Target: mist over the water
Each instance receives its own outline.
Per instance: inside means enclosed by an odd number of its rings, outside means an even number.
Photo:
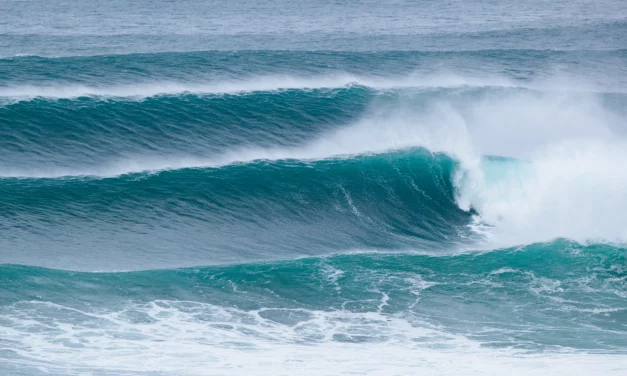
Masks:
[[[137,1],[85,2],[8,0],[0,3],[0,160],[0,374],[45,375],[367,374],[372,375],[526,374],[623,375],[627,369],[627,194],[627,7],[620,1],[491,2],[327,1]]]

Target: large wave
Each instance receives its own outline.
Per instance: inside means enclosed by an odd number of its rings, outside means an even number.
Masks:
[[[19,263],[24,255],[37,250],[40,242],[48,245],[40,251],[61,254],[81,253],[84,257],[73,264],[78,268],[90,270],[125,257],[125,269],[152,268],[167,265],[179,266],[228,262],[330,253],[353,249],[445,249],[470,240],[471,234],[465,227],[471,216],[456,206],[451,179],[456,163],[445,155],[434,155],[421,149],[384,155],[308,162],[293,160],[236,164],[221,168],[183,169],[152,174],[131,174],[113,178],[3,179],[0,183],[0,192],[4,198],[1,209],[8,221],[4,231],[12,235],[28,230],[36,236],[4,238],[3,242],[7,250],[5,257]],[[164,252],[146,259],[142,254],[175,245],[176,253]],[[101,244],[97,249],[83,249],[84,238]],[[108,234],[123,225],[126,231],[111,238]],[[57,266],[55,259],[42,259],[40,265]],[[178,244],[180,236],[186,237],[186,242]]]
[[[0,169],[0,174],[7,178],[23,177],[43,178],[92,176],[86,180],[67,182],[4,180],[0,184],[11,192],[25,191],[25,185],[42,192],[55,186],[72,193],[72,202],[89,216],[85,208],[91,196],[85,192],[115,192],[122,204],[131,199],[139,202],[127,213],[115,212],[123,218],[132,218],[146,207],[162,207],[148,197],[166,197],[176,188],[194,202],[204,202],[207,192],[214,193],[216,206],[208,212],[199,211],[196,217],[214,216],[217,207],[230,208],[232,204],[219,201],[228,194],[213,191],[225,178],[234,183],[233,189],[259,184],[259,180],[244,180],[237,171],[259,171],[259,177],[276,175],[267,185],[267,196],[254,199],[261,207],[280,208],[278,197],[289,195],[318,203],[335,201],[338,191],[328,190],[330,186],[343,187],[342,166],[362,166],[355,170],[385,176],[399,166],[395,151],[420,149],[449,156],[456,164],[442,178],[435,176],[415,178],[418,171],[424,171],[424,159],[402,159],[403,172],[388,176],[399,182],[411,175],[416,187],[412,194],[389,207],[389,212],[408,213],[415,203],[424,202],[418,194],[434,181],[442,179],[455,188],[437,193],[443,197],[452,197],[459,208],[428,211],[437,218],[459,210],[478,212],[473,227],[487,247],[523,244],[563,237],[579,240],[624,242],[627,234],[625,226],[627,176],[619,164],[627,158],[620,105],[622,98],[593,93],[540,91],[516,88],[474,88],[379,91],[354,87],[339,92],[320,90],[303,94],[302,90],[250,97],[251,103],[265,102],[271,97],[280,106],[296,113],[317,102],[323,110],[328,94],[348,105],[344,111],[330,106],[328,123],[303,125],[300,121],[274,121],[281,126],[274,131],[272,127],[223,127],[203,138],[187,137],[183,128],[166,120],[163,124],[130,129],[130,133],[109,132],[121,125],[103,119],[101,125],[83,134],[80,122],[73,131],[78,141],[61,148],[53,143],[36,152],[39,156],[23,164],[18,160]],[[371,235],[381,233],[365,223],[354,224],[350,220],[341,225],[336,222],[330,227],[341,228],[356,225],[349,241],[339,241],[335,250],[384,248],[395,246],[425,248],[417,243],[372,241]],[[358,213],[381,210],[378,203],[388,202],[389,196],[383,191],[362,196],[349,188],[343,194],[349,212]],[[413,214],[396,223],[400,232],[443,231],[447,226],[424,227],[427,213],[418,211],[422,219],[415,221]],[[73,114],[82,106],[119,110],[117,102],[71,101],[60,106],[72,108],[60,115]],[[199,102],[211,116],[239,100],[240,95],[221,99],[217,105],[212,100]],[[147,173],[171,170],[199,168],[214,171],[205,176],[203,172],[174,172],[135,180]],[[308,178],[290,187],[280,182],[300,169]],[[383,228],[389,225],[389,218],[374,214],[366,216]],[[124,111],[142,110],[143,105],[162,105],[162,98],[151,102],[142,102]],[[49,103],[45,101],[19,104],[22,112]],[[321,169],[339,172],[329,180],[323,176],[312,178]],[[233,219],[259,215],[249,210],[235,211]],[[169,140],[163,135],[170,135],[174,143],[149,145],[151,138]],[[67,166],[45,165],[52,154],[57,161],[66,159]],[[17,200],[27,198],[17,192],[6,196],[16,198],[11,204],[24,208]],[[382,160],[390,160],[387,173],[374,166]],[[151,184],[150,195],[138,194],[136,189]],[[249,245],[246,239],[241,247],[223,244],[224,248],[241,250]],[[136,140],[148,146],[142,154],[137,153]],[[330,123],[339,117],[347,123],[334,127]],[[130,175],[118,181],[97,178]],[[233,123],[242,118],[236,110],[232,116]],[[288,212],[280,211],[276,215],[290,218]],[[75,157],[85,155],[83,166]],[[360,230],[370,232],[368,236],[357,235]],[[321,186],[317,193],[307,186]],[[107,205],[117,206],[112,196]],[[73,214],[72,208],[64,207],[63,211]],[[32,164],[39,160],[44,161],[40,167]],[[208,179],[199,184],[199,175]],[[383,157],[361,159],[365,155]],[[372,187],[385,187],[387,182]],[[104,207],[97,212],[108,213]]]
[[[139,100],[155,96],[174,96],[186,94],[207,95],[220,95],[224,94],[241,95],[259,92],[269,92],[291,90],[338,89],[359,86],[380,90],[386,90],[408,88],[422,89],[479,88],[483,87],[504,88],[547,89],[557,91],[586,92],[603,90],[596,85],[582,81],[578,83],[569,82],[561,79],[552,78],[544,82],[517,80],[505,77],[493,76],[480,77],[438,72],[429,75],[421,74],[413,74],[398,76],[370,76],[342,73],[315,76],[281,75],[270,75],[228,80],[215,80],[204,82],[164,80],[159,82],[135,82],[127,84],[108,85],[104,84],[92,85],[67,83],[60,86],[57,82],[43,83],[38,85],[24,84],[0,87],[0,98],[9,103],[37,98],[58,99],[74,99],[84,97],[89,97],[103,99],[131,99]],[[624,93],[619,87],[611,91]]]

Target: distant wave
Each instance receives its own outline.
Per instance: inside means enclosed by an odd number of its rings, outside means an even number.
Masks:
[[[0,97],[18,100],[24,100],[36,98],[69,99],[84,97],[123,98],[144,98],[161,95],[201,94],[242,94],[258,92],[268,92],[284,90],[303,90],[344,88],[354,86],[362,86],[381,90],[403,88],[426,88],[485,87],[528,87],[523,83],[500,78],[484,79],[458,76],[454,75],[429,77],[400,77],[396,78],[362,77],[354,75],[343,74],[316,77],[276,76],[255,77],[247,79],[218,82],[197,83],[189,82],[161,82],[125,84],[112,86],[89,86],[76,84],[54,85],[23,85],[8,87],[0,87]]]
[[[442,49],[407,50],[403,49],[378,51],[352,51],[353,54],[369,56],[388,56],[394,54],[402,54],[408,56],[428,56],[433,55],[437,56],[458,55],[478,55],[510,53],[520,54],[531,53],[544,53],[569,54],[587,52],[591,52],[603,54],[616,54],[621,55],[627,52],[627,48],[619,48],[587,49],[583,48],[573,49],[538,48],[521,48],[517,49],[499,48],[474,48],[465,50],[461,49],[452,50]],[[208,54],[225,53],[223,54],[233,53],[233,51],[195,49],[191,51],[175,51],[143,52],[84,54],[56,55],[43,55],[24,53],[17,53],[12,55],[0,56],[0,60],[52,60],[86,60],[114,57],[118,58],[125,57],[145,57],[153,59],[165,56],[180,55],[202,56]],[[299,53],[315,55],[336,54],[342,54],[346,51],[321,50],[317,51],[298,50],[294,51],[280,50],[267,50],[257,49],[236,51],[241,54],[253,53],[260,54],[266,53],[283,54],[288,53],[295,54]]]

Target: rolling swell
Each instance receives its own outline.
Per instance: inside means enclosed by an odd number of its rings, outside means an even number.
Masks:
[[[9,87],[27,83],[31,85],[51,83],[81,84],[108,83],[136,84],[145,79],[194,82],[219,79],[231,79],[268,75],[302,74],[309,77],[319,75],[338,73],[369,76],[376,72],[381,76],[396,77],[415,73],[439,73],[434,67],[451,72],[459,71],[461,67],[473,69],[488,65],[495,71],[506,71],[515,67],[520,78],[526,78],[525,73],[543,64],[568,66],[570,72],[575,73],[588,69],[595,69],[604,76],[603,68],[617,68],[616,64],[626,57],[627,51],[624,46],[602,50],[597,49],[555,50],[543,46],[539,48],[492,49],[488,48],[453,51],[414,50],[376,51],[361,52],[355,51],[293,51],[271,50],[241,51],[200,51],[145,53],[128,53],[88,56],[44,57],[38,56],[0,56],[0,70],[4,84]]]
[[[76,177],[49,179],[4,178],[0,180],[0,194],[5,197],[0,208],[5,225],[2,231],[7,235],[3,242],[17,263],[24,247],[32,251],[37,248],[38,238],[49,243],[47,252],[75,253],[81,243],[72,240],[85,238],[104,243],[108,252],[91,255],[101,260],[114,260],[128,253],[125,268],[149,268],[174,262],[180,266],[201,263],[231,262],[249,259],[326,253],[349,249],[446,248],[467,240],[470,214],[457,208],[452,180],[457,163],[449,157],[417,149],[393,153],[307,162],[298,160],[263,161],[212,168],[200,168],[129,174],[113,178]],[[176,246],[177,255],[164,252],[147,260],[136,256],[154,251],[153,247],[169,247]],[[120,235],[106,239],[106,233],[117,228],[138,234],[135,238]],[[28,244],[9,234],[30,233]],[[78,269],[93,266],[92,257],[84,257],[87,262]],[[187,239],[184,245],[176,242],[182,235]],[[72,237],[64,236],[66,230]]]
[[[222,151],[231,146],[252,143],[259,146],[270,145],[293,145],[340,124],[347,123],[363,111],[372,93],[366,88],[340,88],[331,90],[264,92],[247,95],[168,95],[136,100],[125,98],[85,98],[56,100],[37,99],[0,107],[0,145],[5,153],[4,166],[49,166],[52,158],[55,166],[76,166],[80,163],[96,165],[107,159],[138,153],[153,154],[184,151],[189,154],[205,155]]]

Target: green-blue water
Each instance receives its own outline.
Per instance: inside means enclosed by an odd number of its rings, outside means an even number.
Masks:
[[[191,1],[85,2],[8,0],[0,7],[0,98],[0,373],[10,375],[81,375],[366,374],[379,375],[624,374],[627,369],[627,151],[627,7],[621,1],[529,2],[377,2]]]

